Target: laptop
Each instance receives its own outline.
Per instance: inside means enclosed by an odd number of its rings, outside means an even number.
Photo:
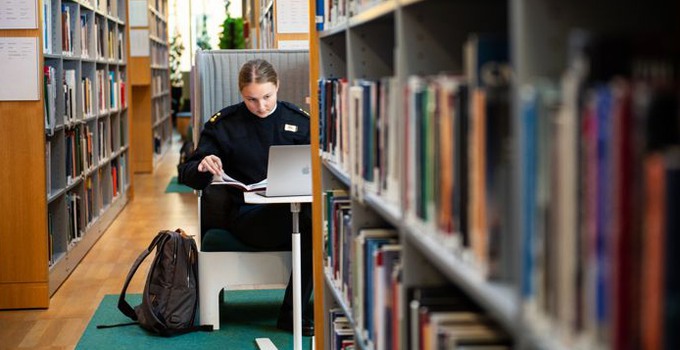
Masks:
[[[267,186],[266,191],[255,192],[266,197],[312,195],[311,161],[311,156],[310,145],[275,145],[270,147],[267,172]]]

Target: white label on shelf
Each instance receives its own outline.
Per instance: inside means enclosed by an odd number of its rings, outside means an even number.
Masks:
[[[280,33],[307,33],[309,30],[309,23],[308,0],[276,0],[277,32]]]
[[[31,100],[35,101],[40,99],[38,77],[39,66],[38,63],[38,37],[5,37],[0,39],[0,67],[11,67],[11,69],[3,69],[3,73],[0,76],[0,100],[6,101],[19,100],[26,101]]]
[[[130,29],[130,57],[146,57],[150,56],[150,48],[149,29]]]
[[[148,4],[147,0],[129,0],[129,25],[132,27],[144,27],[148,26]]]
[[[34,29],[38,28],[37,17],[37,0],[32,1],[20,0],[2,0],[0,3],[0,29]]]

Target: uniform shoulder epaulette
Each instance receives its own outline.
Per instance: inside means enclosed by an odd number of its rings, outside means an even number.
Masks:
[[[309,118],[310,116],[310,114],[306,111],[294,104],[286,101],[281,101],[284,106],[293,111],[303,115]]]
[[[214,114],[209,118],[208,122],[212,124],[213,124],[220,120],[224,117],[229,115],[233,113],[237,110],[237,105],[233,105],[228,107],[227,107]]]

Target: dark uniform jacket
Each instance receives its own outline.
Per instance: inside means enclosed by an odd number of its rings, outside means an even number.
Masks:
[[[261,118],[249,112],[244,102],[227,107],[212,116],[205,125],[200,137],[198,146],[192,155],[182,164],[178,165],[179,181],[195,189],[204,189],[212,180],[212,174],[208,172],[198,172],[198,165],[205,156],[212,154],[217,156],[221,159],[224,172],[234,178],[246,184],[258,182],[266,178],[268,159],[268,149],[272,145],[310,144],[310,137],[309,118],[308,114],[293,104],[278,100],[276,110],[266,118]],[[242,202],[242,194],[236,189],[232,194],[231,202],[238,205]]]

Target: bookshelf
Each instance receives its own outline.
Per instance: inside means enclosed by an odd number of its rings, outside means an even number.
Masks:
[[[244,19],[248,24],[250,32],[246,41],[246,47],[260,49],[308,49],[309,32],[307,20],[309,6],[307,1],[299,0],[256,0],[254,1],[244,1],[242,9]]]
[[[168,13],[167,0],[150,1],[146,0],[133,0],[134,6],[131,10],[131,36],[140,40],[138,46],[130,51],[132,96],[132,102],[131,107],[133,124],[131,145],[133,152],[133,161],[135,172],[146,173],[152,172],[159,160],[170,147],[172,139],[172,129],[170,84],[168,26],[167,19]]]
[[[129,164],[128,130],[129,120],[127,105],[128,92],[126,4],[124,0],[102,2],[43,0],[38,3],[38,29],[22,31],[21,35],[39,39],[40,100],[23,102],[2,101],[3,115],[21,116],[17,118],[3,118],[4,140],[15,143],[5,145],[5,149],[17,149],[16,144],[25,149],[13,155],[3,153],[3,161],[13,165],[4,184],[2,210],[5,215],[3,234],[3,266],[0,281],[2,292],[0,308],[44,308],[49,306],[49,298],[59,287],[126,204],[131,186]],[[2,31],[4,35],[16,37],[16,33]]]
[[[458,337],[474,338],[481,326],[485,339],[513,349],[613,349],[633,344],[642,348],[678,347],[677,314],[661,311],[674,303],[680,289],[666,267],[677,263],[677,220],[665,216],[677,211],[680,141],[678,102],[679,5],[661,1],[642,4],[634,1],[564,2],[548,0],[483,1],[389,0],[385,1],[323,1],[310,4],[310,13],[324,19],[321,25],[310,20],[310,74],[312,97],[313,148],[319,151],[314,179],[315,313],[318,348],[337,348],[352,342],[357,349],[427,349],[445,341],[449,349]],[[475,332],[455,320],[465,312],[475,314]]]

